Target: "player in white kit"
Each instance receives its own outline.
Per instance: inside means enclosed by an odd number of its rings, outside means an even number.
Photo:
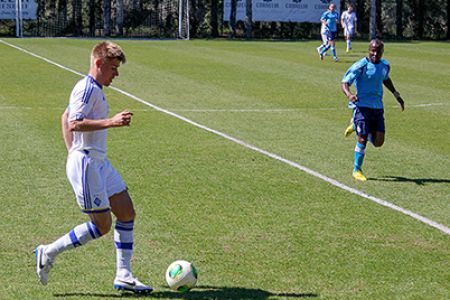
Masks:
[[[48,281],[48,274],[54,263],[56,256],[66,250],[81,246],[92,240],[99,238],[109,232],[112,226],[112,213],[116,218],[114,229],[114,240],[116,251],[116,275],[113,285],[115,289],[131,291],[137,293],[148,293],[152,291],[151,287],[144,284],[134,277],[131,271],[131,260],[133,249],[133,231],[135,215],[132,201],[128,193],[126,185],[119,174],[112,166],[106,156],[107,128],[129,126],[131,121],[132,113],[125,110],[108,119],[109,107],[103,91],[103,86],[109,86],[114,78],[119,75],[118,69],[121,64],[126,62],[125,54],[117,44],[110,42],[103,42],[96,45],[91,52],[91,62],[89,74],[78,82],[71,93],[69,105],[62,117],[62,128],[64,139],[68,152],[66,171],[81,210],[90,217],[90,221],[77,226],[68,233],[48,245],[40,245],[35,249],[36,259],[36,268],[39,280],[42,284],[46,285]]]
[[[347,10],[342,13],[341,20],[341,24],[344,30],[344,35],[346,39],[346,46],[347,44],[346,52],[348,52],[352,49],[351,44],[351,40],[353,36],[354,36],[356,32],[356,28],[357,18],[356,14],[353,10],[353,6],[350,2],[347,6]]]

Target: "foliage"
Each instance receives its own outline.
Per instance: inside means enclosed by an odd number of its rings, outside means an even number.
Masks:
[[[106,35],[121,36],[140,36],[175,37],[178,26],[178,0],[125,0],[122,8],[119,0],[110,0],[106,1],[98,0],[52,0],[48,1],[38,0],[38,21],[25,21],[25,35],[38,36],[102,36]],[[378,35],[384,38],[411,39],[433,39],[438,40],[447,38],[449,34],[448,26],[449,22],[448,9],[450,1],[446,0],[427,1],[423,0],[378,0]],[[228,22],[223,22],[223,0],[190,0],[190,11],[191,37],[197,38],[204,37],[230,36]],[[319,24],[267,22],[253,22],[254,38],[294,39],[307,38],[317,38],[319,34]],[[352,0],[359,17],[358,30],[360,38],[367,39],[369,32],[370,0]],[[13,32],[6,22],[1,22],[0,27],[0,35],[9,35]],[[243,37],[242,21],[237,23],[238,37]],[[124,9],[124,19],[123,24],[118,18],[119,12]],[[343,10],[348,1],[340,0]],[[111,13],[103,11],[111,6]],[[397,20],[397,15],[402,16],[401,20]],[[104,23],[111,18],[111,22]]]

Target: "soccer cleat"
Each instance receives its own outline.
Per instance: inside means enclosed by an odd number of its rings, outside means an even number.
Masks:
[[[320,46],[316,48],[317,51],[320,56],[321,49],[321,46]]]
[[[348,47],[346,50],[346,53],[349,53],[350,51],[350,49]]]
[[[116,277],[114,281],[114,289],[122,291],[128,291],[133,292],[137,294],[148,294],[152,292],[153,288],[142,283],[136,278],[134,277],[130,274],[129,276],[122,278]]]
[[[350,124],[345,130],[344,134],[346,138],[347,137],[349,136],[355,131],[354,127],[354,124]]]
[[[319,57],[321,61],[323,60],[323,56],[320,52],[319,54]]]
[[[334,62],[338,62],[339,60],[340,59],[336,56],[333,58]]]
[[[357,170],[355,171],[354,171],[352,175],[356,180],[363,181],[367,181],[367,179],[363,174],[361,170]]]
[[[39,279],[42,284],[45,285],[48,283],[48,275],[50,271],[50,270],[53,266],[53,260],[48,257],[45,253],[45,251],[48,246],[46,245],[40,245],[35,249],[36,263],[36,271]]]

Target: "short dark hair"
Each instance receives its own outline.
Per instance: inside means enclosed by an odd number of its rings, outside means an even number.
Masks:
[[[375,38],[377,39],[372,39],[369,44],[369,48],[370,50],[370,46],[371,48],[372,46],[377,48],[384,49],[384,44],[382,40]]]

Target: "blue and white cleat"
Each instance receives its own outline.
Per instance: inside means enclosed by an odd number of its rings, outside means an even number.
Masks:
[[[122,291],[128,291],[133,292],[137,294],[148,294],[152,292],[153,288],[144,284],[130,274],[129,276],[122,278],[116,277],[114,281],[114,289]]]
[[[39,279],[42,284],[45,285],[48,283],[48,275],[50,271],[50,270],[53,266],[54,261],[48,257],[45,253],[45,251],[48,246],[46,245],[40,245],[35,249],[36,265],[36,272]]]

